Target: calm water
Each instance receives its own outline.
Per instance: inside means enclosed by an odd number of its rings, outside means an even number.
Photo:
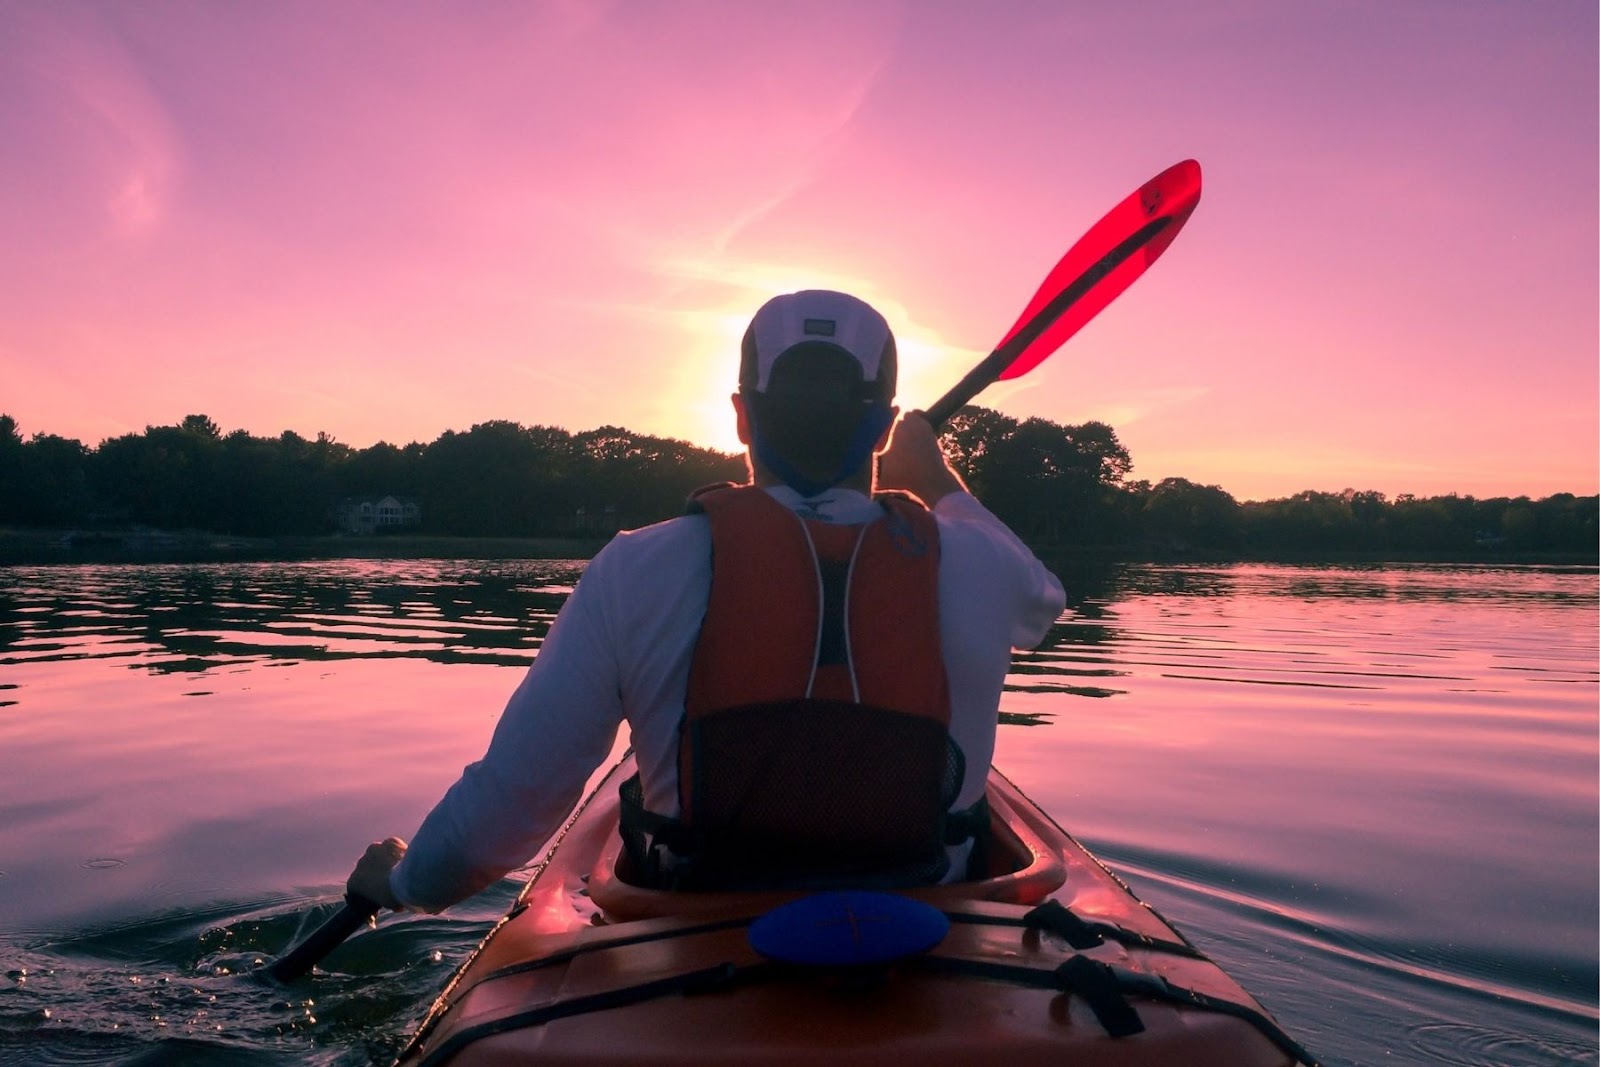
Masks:
[[[1129,567],[1066,576],[1075,600],[1043,650],[1017,660],[996,762],[1244,984],[1328,1064],[1548,1065],[1597,1063],[1597,692],[1597,577],[1593,569]],[[250,972],[331,911],[351,862],[371,837],[411,832],[436,797],[476,755],[582,564],[408,562],[0,568],[0,1062],[23,1064],[368,1064],[391,1056],[447,976],[515,897],[511,879],[440,918],[390,918],[329,956],[326,973],[284,992]]]

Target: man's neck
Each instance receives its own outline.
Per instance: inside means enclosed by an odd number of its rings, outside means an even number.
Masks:
[[[871,496],[874,486],[873,471],[875,464],[869,463],[863,465],[863,469],[852,476],[830,486],[828,490],[839,489],[851,490]],[[752,483],[761,488],[770,488],[787,484],[783,480],[770,472],[752,457],[751,461]]]

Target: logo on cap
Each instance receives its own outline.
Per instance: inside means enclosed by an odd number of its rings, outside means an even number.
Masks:
[[[815,336],[834,337],[836,332],[836,320],[808,318],[803,323],[803,333],[808,336]]]

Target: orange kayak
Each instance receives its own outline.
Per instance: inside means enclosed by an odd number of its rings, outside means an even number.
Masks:
[[[562,1065],[937,1064],[1234,1067],[1281,1067],[1315,1063],[1236,982],[1198,951],[995,769],[987,780],[991,819],[986,878],[964,883],[896,891],[949,928],[932,948],[868,966],[818,966],[773,959],[754,948],[752,926],[805,893],[668,892],[632,885],[618,830],[618,785],[635,772],[626,756],[579,807],[509,914],[453,977],[398,1060],[405,1067],[475,1067],[518,1064]]]

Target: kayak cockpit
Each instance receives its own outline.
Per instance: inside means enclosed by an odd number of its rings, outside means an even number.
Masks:
[[[902,891],[934,904],[957,901],[989,901],[1017,904],[1037,904],[1064,885],[1067,872],[1058,849],[1051,847],[1045,834],[1024,816],[1032,809],[1016,804],[1017,797],[991,785],[989,829],[979,851],[984,863],[983,878]],[[796,895],[793,891],[752,892],[680,891],[656,889],[641,885],[619,834],[613,834],[601,846],[587,885],[589,898],[608,917],[621,921],[669,916],[694,917],[760,913]],[[592,803],[609,806],[618,802],[598,796]]]

